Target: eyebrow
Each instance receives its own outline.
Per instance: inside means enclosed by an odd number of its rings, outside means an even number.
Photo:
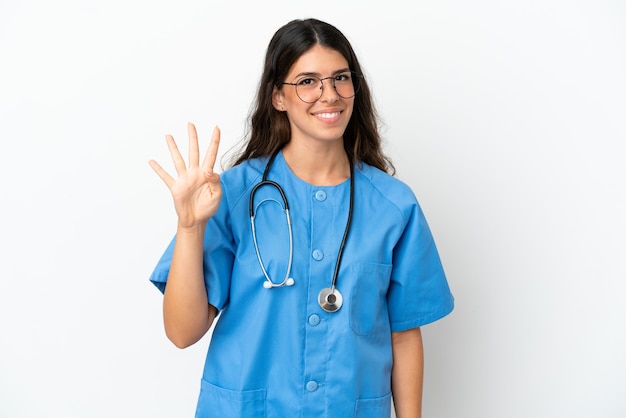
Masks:
[[[322,77],[320,73],[314,72],[304,72],[297,74],[293,77],[296,79],[307,76],[315,76],[320,78]],[[332,76],[346,72],[350,72],[350,69],[346,67],[347,68],[340,69],[335,71],[330,75]]]

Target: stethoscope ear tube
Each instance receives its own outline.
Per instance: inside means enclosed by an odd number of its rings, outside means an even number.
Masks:
[[[293,234],[287,199],[285,194],[280,185],[272,181],[265,180],[255,185],[250,194],[250,218],[253,243],[259,264],[266,280],[264,281],[263,286],[267,289],[285,286],[293,286],[295,282],[290,276],[293,257]],[[289,256],[286,273],[284,279],[280,282],[276,283],[272,281],[264,266],[258,245],[255,222],[255,214],[254,197],[258,189],[263,186],[271,186],[275,188],[280,192],[283,202],[283,210],[284,210],[288,226],[289,244]]]

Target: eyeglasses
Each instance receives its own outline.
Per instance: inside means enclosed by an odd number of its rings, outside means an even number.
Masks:
[[[282,82],[281,85],[283,84],[295,86],[296,93],[300,100],[306,103],[313,103],[317,101],[322,97],[324,86],[323,81],[329,79],[331,80],[334,89],[339,96],[345,99],[351,98],[355,96],[359,89],[358,79],[360,75],[351,71],[347,71],[329,77],[321,78],[311,75],[304,76],[296,80],[296,83]]]

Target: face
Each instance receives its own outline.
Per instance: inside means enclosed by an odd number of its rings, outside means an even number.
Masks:
[[[349,72],[349,67],[347,61],[342,54],[335,50],[316,45],[306,52],[293,64],[284,81],[288,83],[294,83],[307,75],[312,75],[321,79],[331,77],[323,81],[323,89],[322,94],[318,101],[311,103],[303,102],[296,93],[296,86],[284,84],[281,89],[275,88],[273,95],[273,105],[277,110],[286,112],[291,126],[291,141],[316,141],[320,143],[328,143],[341,141],[353,111],[354,97],[347,99],[339,96],[333,86],[331,78],[337,76],[341,73]]]

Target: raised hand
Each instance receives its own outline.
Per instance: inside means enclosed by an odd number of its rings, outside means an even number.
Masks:
[[[180,228],[190,228],[204,227],[207,221],[217,212],[221,199],[222,192],[219,175],[213,172],[217,156],[220,138],[220,131],[218,127],[214,128],[212,138],[202,164],[198,163],[200,159],[197,134],[195,126],[190,122],[188,126],[189,146],[189,163],[188,168],[172,136],[166,135],[166,141],[179,178],[174,178],[169,174],[154,160],[149,161],[150,166],[165,183],[172,194]]]

